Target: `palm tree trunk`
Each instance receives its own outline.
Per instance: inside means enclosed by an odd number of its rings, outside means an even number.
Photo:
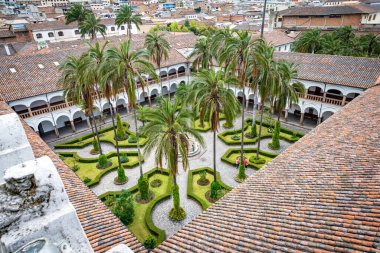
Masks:
[[[264,104],[265,103],[261,103],[262,105],[261,104],[260,117],[260,124],[258,138],[258,144],[257,149],[256,160],[259,159],[260,146],[261,142],[262,125],[263,118]]]
[[[243,90],[242,107],[242,114],[241,129],[242,133],[241,134],[241,162],[245,161],[244,160],[244,115],[245,99],[245,88],[243,84]]]
[[[95,131],[96,136],[99,144],[99,152],[101,156],[103,154],[102,151],[100,140],[98,131],[95,117],[94,116],[93,112],[91,112],[93,120]]]
[[[160,66],[160,62],[158,62],[158,65],[157,63],[159,70],[159,74],[160,82],[161,96],[162,97],[163,96],[163,92],[162,79],[160,75],[160,70],[161,70]]]
[[[121,164],[119,148],[117,137],[115,124],[114,117],[113,108],[110,100],[108,97],[108,103],[109,103],[111,108],[110,109],[112,122],[114,135],[115,137],[116,149],[118,160],[118,165],[119,167],[123,166]]]
[[[213,134],[213,159],[214,175],[214,181],[215,183],[217,179],[216,178],[216,131],[214,131]]]
[[[177,176],[173,175],[173,184],[176,185],[177,185],[176,177]]]
[[[143,175],[142,165],[141,160],[140,148],[139,139],[139,134],[137,122],[137,117],[136,108],[134,108],[134,117],[136,132],[137,145],[138,153],[138,158],[140,173],[141,178]]]
[[[257,111],[258,99],[258,87],[257,85],[255,92],[254,98],[253,111],[252,126],[252,128],[256,126],[256,115]]]

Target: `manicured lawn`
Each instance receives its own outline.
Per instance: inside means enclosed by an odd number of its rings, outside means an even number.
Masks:
[[[92,180],[86,184],[89,186],[91,186],[99,182],[102,176],[108,173],[113,170],[117,170],[118,163],[117,159],[116,152],[111,152],[106,155],[112,163],[111,166],[104,169],[99,169],[96,167],[98,162],[98,157],[92,158],[83,158],[79,156],[76,152],[62,152],[58,154],[69,167],[74,168],[74,164],[80,168],[74,172],[83,180],[86,178],[88,178]],[[138,165],[138,153],[135,151],[130,151],[128,152],[121,152],[121,154],[127,154],[129,161],[121,164],[126,168],[129,168]],[[126,172],[127,178],[129,174]]]
[[[244,151],[244,156],[248,159],[249,163],[248,167],[256,169],[259,169],[263,167],[267,163],[277,156],[276,154],[263,151],[260,151],[260,153],[259,158],[265,160],[265,164],[255,164],[250,161],[251,156],[256,156],[257,150],[256,148],[245,148]],[[226,151],[223,155],[221,159],[223,161],[235,166],[236,164],[236,158],[241,156],[240,155],[240,148],[231,148]]]
[[[95,134],[91,133],[88,133],[83,135],[79,137],[65,142],[57,145],[54,147],[58,149],[71,148],[82,148],[92,144]],[[100,141],[103,142],[107,142],[112,144],[116,147],[116,142],[114,138],[114,134],[113,130],[111,125],[111,127],[104,128],[100,130],[99,131],[100,137]],[[137,143],[129,142],[128,139],[127,140],[119,141],[119,146],[122,147],[137,147]],[[130,131],[129,128],[129,124],[123,122],[125,129],[129,136],[133,135],[134,136],[135,136],[135,132]],[[144,146],[146,143],[148,139],[145,137],[140,135],[139,140],[140,146]]]
[[[241,128],[236,128],[232,130],[227,130],[222,132],[218,134],[218,138],[228,145],[237,145],[241,143]],[[302,134],[283,128],[281,128],[280,137],[280,138],[289,142],[293,142],[297,141],[301,136],[302,138]],[[262,128],[262,139],[265,138],[271,138],[273,134],[268,131],[268,127],[263,125]],[[252,120],[247,120],[245,123],[245,128],[244,135],[249,134],[247,133],[251,133],[252,129]],[[257,142],[258,138],[259,137],[253,138],[248,138],[244,136],[244,143],[247,144],[253,144]],[[256,128],[258,134],[259,132],[259,124],[256,124]],[[239,138],[237,139],[233,139],[234,136]]]
[[[213,171],[212,169],[208,167],[203,167],[205,168],[201,168],[189,171],[188,182],[187,195],[201,204],[203,210],[205,210],[212,205],[214,204],[210,202],[209,202],[205,196],[206,192],[210,190],[211,184],[212,183],[214,179],[213,175]],[[204,171],[205,169],[207,173],[205,178],[209,180],[209,185],[200,185],[196,182],[200,179],[200,175],[199,172]],[[221,181],[219,172],[217,172],[217,181],[221,184],[223,193],[225,193],[231,190],[233,188],[226,185]]]
[[[197,119],[193,122],[193,123],[192,127],[196,130],[203,132],[206,132],[210,130],[211,129],[210,124],[208,121],[204,121],[204,126],[202,127],[200,126],[200,122],[199,118]],[[221,113],[219,117],[220,117],[220,121],[225,120],[225,115]]]

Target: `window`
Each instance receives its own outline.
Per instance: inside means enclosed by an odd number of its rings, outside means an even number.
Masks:
[[[79,35],[80,34],[79,30],[75,30],[74,33],[75,31],[75,35]]]
[[[121,30],[125,30],[125,27],[123,26],[121,26]]]
[[[64,36],[64,33],[61,31],[59,31],[58,34],[60,36]]]
[[[376,14],[374,14],[372,19],[375,20],[376,18]]]
[[[368,21],[371,21],[372,17],[372,15],[369,15]]]
[[[48,37],[54,37],[54,33],[53,32],[49,32],[48,35]]]
[[[284,51],[288,50],[287,49],[287,45],[284,46]]]
[[[36,36],[37,40],[38,39],[42,38],[42,34],[41,33],[37,33]]]
[[[111,31],[115,31],[115,27],[111,27]]]

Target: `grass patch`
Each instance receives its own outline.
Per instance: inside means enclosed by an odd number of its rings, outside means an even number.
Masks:
[[[83,181],[87,178],[86,182],[87,186],[92,186],[100,182],[101,177],[114,170],[117,170],[118,165],[117,154],[116,152],[111,152],[106,155],[110,162],[112,162],[112,166],[102,169],[97,168],[98,161],[98,157],[90,158],[83,158],[78,155],[77,152],[62,152],[57,153],[70,168],[75,168],[75,172]],[[128,151],[126,152],[120,152],[121,155],[126,154],[129,160],[121,165],[125,168],[130,168],[138,165],[138,151]]]
[[[255,163],[253,162],[254,158],[255,157],[257,152],[257,148],[244,148],[244,155],[248,160],[248,167],[255,169],[259,169],[263,167],[267,163],[277,156],[277,154],[267,152],[260,150],[259,157],[260,161],[259,163]],[[240,155],[240,148],[229,148],[223,155],[221,159],[223,161],[230,164],[235,166],[236,164],[236,158],[241,156]]]
[[[213,169],[212,169],[208,167],[203,167],[205,168],[201,168],[194,170],[189,170],[188,179],[188,184],[187,193],[188,197],[189,197],[195,200],[199,203],[201,204],[203,210],[205,210],[213,204],[213,203],[206,199],[206,193],[210,190],[210,184],[203,186],[199,185],[197,182],[200,178],[200,172],[206,170],[206,177],[210,182],[210,183],[214,181],[213,173]],[[221,184],[223,193],[226,193],[232,189],[232,187],[228,186],[221,181],[219,172],[217,172],[217,181]]]
[[[93,137],[96,135],[93,133],[88,133],[74,139],[72,139],[63,143],[56,145],[55,148],[60,149],[83,148],[89,145],[92,145]],[[108,127],[99,130],[100,137],[100,141],[110,143],[116,146],[116,143],[112,126]],[[128,137],[126,140],[118,142],[120,147],[137,147],[137,142],[130,142]],[[130,136],[135,136],[135,132],[130,131],[129,129],[130,125],[125,122],[122,122],[125,128],[126,133]],[[140,135],[139,140],[140,146],[144,146],[148,139],[144,136]]]
[[[161,185],[155,188],[151,187],[150,188],[154,195],[154,199],[148,203],[144,204],[134,201],[135,215],[133,222],[127,227],[136,237],[139,241],[143,243],[146,238],[150,235],[154,237],[157,241],[157,245],[164,241],[166,236],[165,231],[160,229],[153,224],[151,217],[151,213],[155,205],[161,201],[165,199],[170,197],[172,184],[172,178],[169,174],[169,170],[162,170],[155,168],[145,173],[146,177],[148,178],[149,184],[154,181],[158,180],[163,181]],[[114,202],[112,200],[120,194],[118,190],[117,192],[108,192],[99,196],[100,199],[110,208],[112,208]],[[127,190],[133,193],[134,199],[138,193],[137,185]]]
[[[204,123],[203,127],[200,126],[200,122],[199,118],[195,120],[192,125],[193,129],[194,129],[201,132],[206,132],[210,130],[211,129],[210,122],[204,121]],[[220,120],[225,120],[225,115],[221,113],[220,112],[220,117],[219,115]]]
[[[218,138],[228,145],[237,145],[241,144],[241,128],[233,130],[227,130],[222,132],[218,134]],[[280,139],[290,142],[295,142],[301,138],[303,134],[284,128],[280,128]],[[272,134],[268,130],[268,126],[263,122],[261,139],[268,138],[272,138]],[[247,119],[244,124],[244,135],[250,134],[252,129],[252,119]],[[254,144],[258,141],[258,137],[254,138],[250,138],[244,137],[244,144]],[[259,121],[256,121],[257,132],[259,132]]]

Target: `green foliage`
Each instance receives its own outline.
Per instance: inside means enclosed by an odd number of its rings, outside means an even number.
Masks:
[[[150,250],[155,248],[157,243],[156,239],[151,235],[147,235],[149,236],[144,240],[143,244],[146,249]]]
[[[103,154],[99,156],[98,162],[98,166],[102,168],[103,168],[107,167],[109,162],[107,156],[104,154]]]
[[[91,40],[97,38],[97,33],[99,33],[104,37],[106,33],[106,29],[107,29],[105,25],[101,23],[101,19],[96,17],[91,11],[91,13],[87,13],[84,20],[80,23],[78,27],[80,32],[83,38],[86,35],[90,36]]]
[[[72,167],[72,170],[75,172],[79,170],[80,168],[80,166],[76,164],[75,163]]]
[[[228,129],[233,127],[233,123],[229,122],[228,123],[227,121],[223,123],[223,127]]]
[[[120,156],[121,163],[125,163],[129,161],[129,159],[126,153],[121,154],[121,158]]]
[[[128,138],[128,136],[126,132],[122,122],[121,119],[120,115],[118,112],[116,115],[116,122],[117,120],[116,127],[116,136],[118,140],[124,140]]]
[[[92,143],[93,147],[93,150],[97,152],[100,150],[99,144],[96,138],[95,137]]]
[[[217,200],[219,195],[219,193],[222,188],[218,181],[215,181],[211,183],[211,188],[210,197],[215,200]]]
[[[176,183],[176,185],[173,185],[172,192],[173,197],[173,201],[174,209],[179,210],[180,208],[180,198],[179,191],[179,187]]]
[[[237,141],[241,139],[242,138],[238,135],[235,135],[231,137],[231,139]]]
[[[128,139],[128,143],[137,143],[137,137],[134,135],[130,135],[130,137]]]
[[[242,164],[239,166],[238,177],[237,175],[238,179],[239,179],[243,180],[247,177],[245,173],[245,168],[244,164]]]
[[[132,194],[128,191],[123,190],[119,196],[120,197],[116,198],[115,204],[113,208],[112,209],[113,213],[126,225],[128,225],[132,223],[135,215],[134,208],[134,199]]]
[[[251,128],[251,138],[256,138],[258,136],[257,132],[257,128],[256,123],[253,123],[252,127]]]
[[[274,131],[272,137],[272,142],[268,144],[269,148],[276,150],[280,148],[279,133],[280,135],[280,121],[276,121]]]
[[[142,201],[143,200],[147,200],[149,197],[149,182],[147,178],[143,176],[141,176],[138,181],[138,186]]]
[[[195,8],[194,10],[196,13],[200,13],[201,11],[201,7],[197,7],[199,8]]]
[[[91,179],[87,177],[86,176],[83,180],[84,183],[87,184],[91,182]]]
[[[249,158],[249,162],[256,164],[265,164],[266,162],[266,160],[261,158],[257,159],[256,160],[256,156],[252,156]]]
[[[203,171],[199,172],[200,176],[200,180],[203,181],[207,180],[206,179],[207,171],[205,170],[201,170]]]
[[[120,166],[119,168],[118,166],[117,173],[117,181],[120,183],[125,182],[127,179],[125,173],[124,167]]]
[[[132,26],[132,24],[136,25],[136,26],[139,31],[140,27],[138,26],[142,24],[141,15],[137,14],[133,14],[133,12],[131,6],[127,5],[123,5],[120,9],[116,16],[115,20],[115,24],[119,27],[120,27],[125,24],[127,25],[128,33],[129,38],[131,36],[131,32],[130,29]]]

